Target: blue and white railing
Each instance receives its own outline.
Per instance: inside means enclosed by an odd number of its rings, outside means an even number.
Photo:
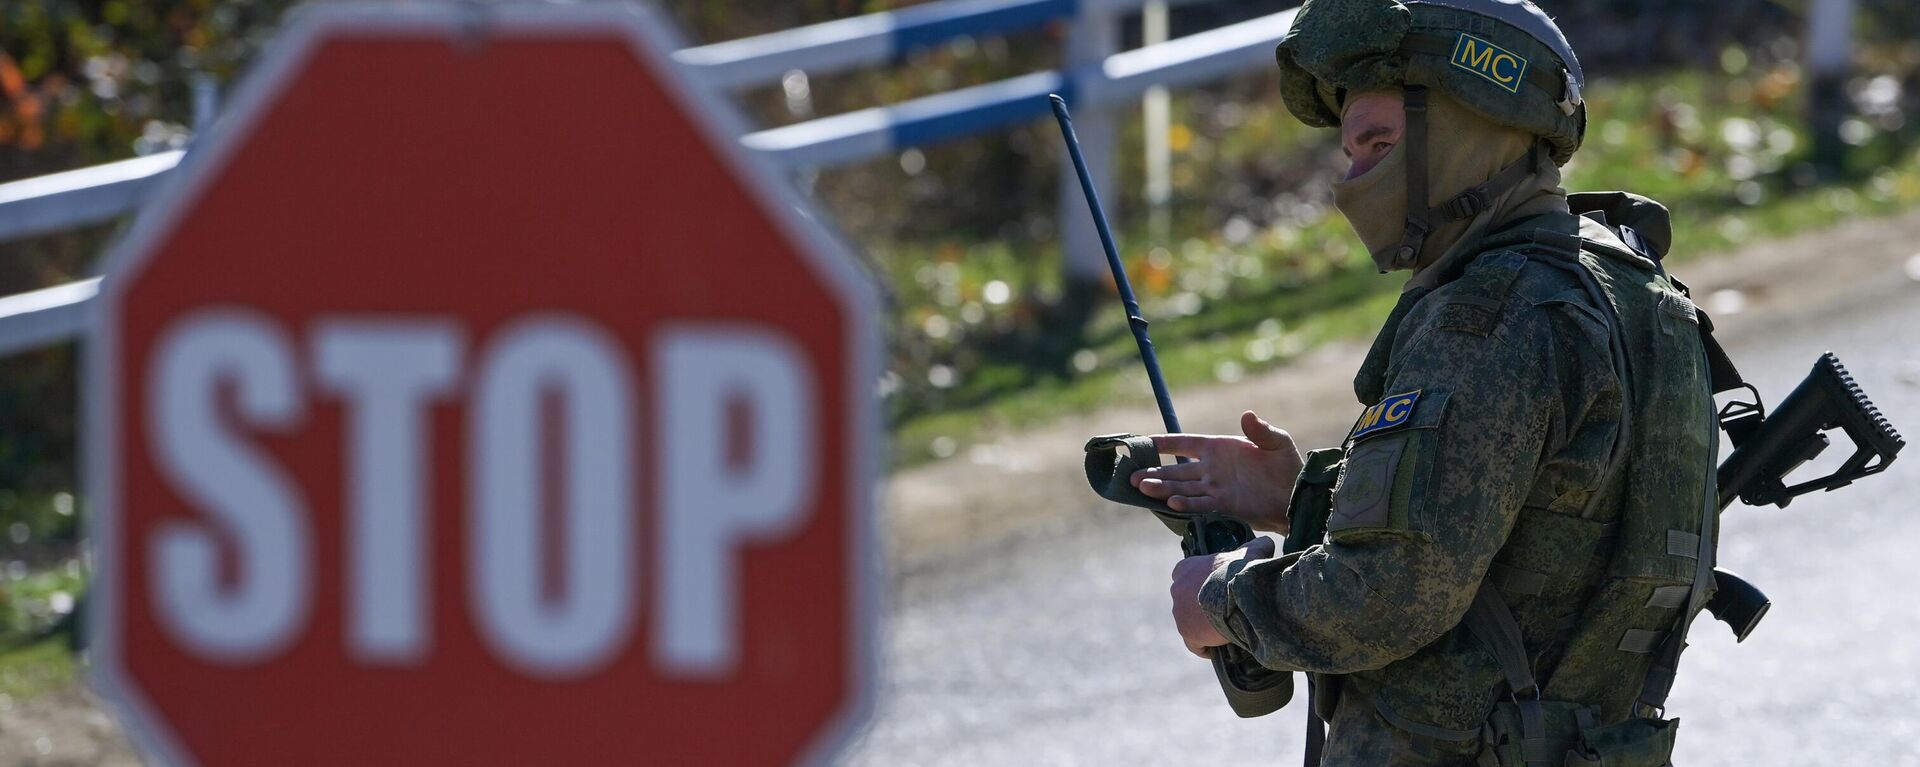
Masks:
[[[1076,127],[1088,122],[1080,113],[1136,98],[1152,86],[1174,86],[1203,81],[1271,63],[1273,47],[1291,24],[1293,11],[1289,10],[1150,46],[1106,56],[1094,66],[1075,70],[1039,72],[881,107],[870,108],[749,134],[742,143],[797,168],[835,166],[948,139],[990,132],[1051,114],[1044,98],[1049,93],[1064,93],[1076,107]]]
[[[752,133],[742,143],[790,169],[833,167],[960,137],[994,132],[1049,114],[1044,95],[1059,91],[1074,104],[1077,131],[1105,195],[1111,197],[1110,167],[1115,134],[1113,108],[1155,86],[1179,86],[1271,65],[1271,50],[1291,24],[1294,11],[1281,12],[1129,51],[1118,51],[1120,14],[1139,9],[1148,0],[948,0],[681,50],[673,56],[697,82],[715,89],[734,89],[774,82],[793,69],[817,75],[892,64],[910,51],[963,38],[1002,35],[1056,22],[1068,24],[1063,59],[1057,69]],[[0,185],[0,243],[107,222],[133,211],[183,155],[174,151]],[[0,356],[81,336],[88,330],[86,307],[97,290],[97,278],[0,298]],[[1070,169],[1063,169],[1060,226],[1067,270],[1095,276],[1105,268]]]
[[[775,81],[788,71],[799,69],[814,76],[891,63],[913,51],[965,37],[977,38],[1020,31],[1074,16],[1081,6],[1099,4],[1091,0],[950,0],[823,23],[769,34],[686,49],[676,53],[674,59],[701,72],[704,82],[715,88],[735,88]]]

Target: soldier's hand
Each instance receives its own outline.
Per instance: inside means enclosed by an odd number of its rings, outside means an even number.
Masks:
[[[1220,435],[1164,434],[1151,437],[1162,454],[1189,457],[1194,461],[1139,470],[1129,480],[1145,495],[1166,501],[1172,510],[1184,512],[1218,512],[1243,522],[1258,530],[1285,534],[1288,530],[1287,510],[1295,482],[1303,466],[1303,459],[1289,434],[1265,421],[1249,410],[1240,419],[1245,438]]]
[[[1172,613],[1177,629],[1190,652],[1203,657],[1211,657],[1211,648],[1228,644],[1228,640],[1215,629],[1199,602],[1199,592],[1211,574],[1218,568],[1238,561],[1271,558],[1275,551],[1273,538],[1258,537],[1235,551],[1184,558],[1174,566],[1170,591],[1172,599]]]

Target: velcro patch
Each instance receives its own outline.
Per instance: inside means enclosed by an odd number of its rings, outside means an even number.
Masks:
[[[1529,64],[1525,58],[1483,39],[1461,32],[1450,60],[1453,65],[1473,73],[1509,91],[1517,94]]]
[[[1395,439],[1371,442],[1355,449],[1348,461],[1326,525],[1330,533],[1359,528],[1387,528],[1392,526],[1392,494],[1402,455],[1407,444],[1406,440]]]
[[[1366,409],[1349,436],[1349,440],[1359,439],[1364,436],[1406,425],[1411,422],[1421,390],[1388,396],[1378,403]]]

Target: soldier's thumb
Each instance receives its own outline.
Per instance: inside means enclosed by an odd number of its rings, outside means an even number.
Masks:
[[[1243,413],[1241,424],[1245,436],[1258,447],[1265,450],[1280,450],[1293,446],[1290,435],[1261,418],[1254,412],[1249,410]]]

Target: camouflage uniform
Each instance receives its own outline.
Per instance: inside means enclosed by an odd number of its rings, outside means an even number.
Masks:
[[[1673,379],[1700,394],[1691,401],[1663,403],[1689,440],[1657,428],[1641,429],[1643,441],[1666,438],[1674,466],[1706,466],[1704,369],[1698,356],[1686,354],[1694,334],[1672,332],[1682,313],[1661,310],[1680,297],[1652,265],[1594,222],[1562,213],[1516,222],[1487,240],[1493,246],[1439,288],[1404,293],[1355,378],[1356,395],[1365,406],[1417,391],[1417,398],[1394,426],[1355,429],[1323,543],[1300,554],[1217,571],[1202,590],[1200,601],[1223,634],[1271,668],[1347,675],[1331,715],[1326,765],[1472,764],[1502,682],[1501,670],[1460,621],[1485,577],[1515,588],[1505,591],[1540,676],[1550,679],[1581,611],[1608,579],[1619,520],[1628,500],[1625,472],[1607,472],[1623,422],[1623,393],[1609,341],[1608,314],[1583,288],[1577,273],[1550,265],[1555,258],[1590,269],[1623,295],[1620,321],[1674,342],[1676,351],[1638,374]],[[1579,700],[1610,702],[1615,718],[1623,717],[1645,670],[1632,662],[1645,653],[1613,659],[1610,678],[1582,680]],[[1544,250],[1526,239],[1541,231],[1576,232],[1596,243],[1576,258]],[[1670,503],[1697,505],[1698,495],[1676,491]]]
[[[1559,765],[1605,728],[1628,724],[1660,732],[1661,743],[1606,764],[1661,765],[1671,747],[1672,723],[1647,716],[1643,686],[1674,626],[1699,609],[1698,560],[1711,560],[1712,404],[1695,308],[1656,262],[1670,238],[1663,209],[1633,198],[1655,245],[1626,241],[1601,220],[1564,211],[1493,222],[1402,295],[1354,381],[1365,410],[1349,437],[1323,540],[1299,554],[1222,566],[1201,589],[1199,601],[1220,633],[1268,667],[1319,674],[1316,706],[1331,724],[1324,765],[1517,765],[1519,757],[1489,755],[1508,744],[1495,724],[1503,706],[1523,706],[1509,670],[1465,618],[1486,591],[1511,612],[1539,693],[1533,709],[1553,718],[1552,735],[1526,763]],[[1282,85],[1297,116],[1337,125],[1338,111],[1322,112],[1330,66],[1369,86],[1416,80],[1452,90],[1441,78],[1365,56],[1391,56],[1397,39],[1373,40],[1380,14],[1407,10],[1388,0],[1315,0],[1303,9],[1293,40],[1318,7],[1327,21],[1362,26],[1364,57],[1330,46],[1282,52],[1282,68],[1318,56],[1314,78],[1292,77]],[[1532,128],[1559,162],[1576,147],[1586,119],[1583,107],[1539,116]],[[1548,53],[1449,6],[1402,24],[1401,33],[1437,18],[1543,60]]]

